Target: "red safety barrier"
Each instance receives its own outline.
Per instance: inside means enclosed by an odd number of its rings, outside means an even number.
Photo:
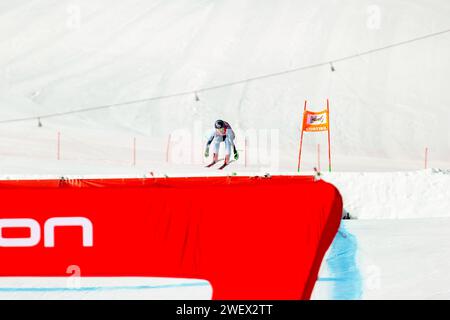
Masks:
[[[322,181],[314,181],[312,177],[290,176],[266,177],[224,177],[129,179],[91,179],[69,180],[0,181],[0,276],[65,276],[68,265],[80,266],[82,276],[141,276],[204,279],[212,283],[213,299],[309,299],[324,255],[336,234],[342,214],[342,199],[336,187]]]

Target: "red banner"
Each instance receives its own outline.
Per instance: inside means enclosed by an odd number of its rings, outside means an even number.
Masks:
[[[304,114],[303,123],[303,130],[306,131],[327,131],[329,127],[328,122],[329,124],[328,117],[328,110],[320,111],[322,112],[314,112],[305,110]]]
[[[0,181],[0,276],[65,276],[68,265],[79,265],[82,276],[141,276],[204,279],[212,283],[213,299],[308,299],[313,289],[321,262],[338,229],[342,212],[342,199],[336,187],[322,181],[315,182],[312,177],[288,176],[267,177],[218,177],[184,178],[11,181]]]

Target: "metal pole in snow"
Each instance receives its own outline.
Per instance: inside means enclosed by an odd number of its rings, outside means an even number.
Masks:
[[[134,137],[133,140],[133,166],[137,165],[136,164],[136,137]]]
[[[60,160],[60,133],[58,130],[57,135],[57,160]]]
[[[318,144],[317,147],[317,157],[318,165],[318,169],[319,173],[321,171],[320,164],[320,144]]]
[[[170,146],[171,138],[171,134],[169,134],[166,148],[166,161],[168,164],[169,160],[169,156]]]
[[[244,166],[247,167],[247,147],[248,149],[247,142],[247,137],[245,137],[245,141],[244,156]]]

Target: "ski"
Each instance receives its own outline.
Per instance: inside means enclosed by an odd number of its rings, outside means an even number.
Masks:
[[[204,167],[208,168],[211,167],[217,163],[218,161],[214,162],[213,162],[209,164],[206,166]]]
[[[219,159],[218,161],[214,162],[211,163],[204,167],[209,168],[213,166],[219,162],[223,160],[224,159]],[[236,160],[232,160],[230,161],[229,162],[225,164],[225,162],[221,167],[217,168],[220,169],[220,170],[224,168],[232,162]]]
[[[224,164],[217,169],[221,170],[223,169],[230,163],[224,163]]]

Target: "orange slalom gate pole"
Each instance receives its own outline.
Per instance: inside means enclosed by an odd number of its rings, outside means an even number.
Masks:
[[[58,130],[57,137],[57,160],[60,160],[60,133]]]
[[[136,137],[134,137],[133,140],[133,166],[136,166]]]
[[[247,147],[248,149],[247,142],[247,137],[245,137],[245,141],[244,154],[244,166],[247,167]]]
[[[169,134],[168,141],[167,140],[166,155],[166,161],[168,164],[169,160],[169,152],[170,148],[171,134]]]
[[[304,107],[304,111],[302,119],[301,131],[300,144],[299,151],[298,164],[298,168],[297,169],[299,173],[300,171],[301,153],[302,149],[303,133],[304,133],[303,128],[305,112],[306,112],[307,100],[305,100]]]
[[[321,171],[320,164],[320,144],[318,144],[317,147],[317,157],[318,165],[318,169],[319,173]]]
[[[331,162],[331,151],[330,134],[330,128],[329,105],[329,99],[327,99],[327,114],[328,132],[328,147],[329,165],[329,172],[331,172],[331,167],[332,169]]]

